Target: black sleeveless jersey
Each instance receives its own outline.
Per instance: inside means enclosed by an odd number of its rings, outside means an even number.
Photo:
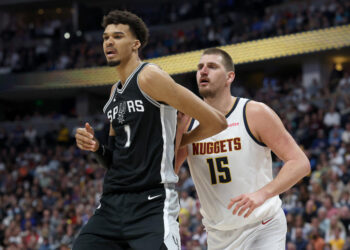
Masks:
[[[141,63],[128,78],[124,84],[118,82],[114,91],[111,95],[103,110],[107,117],[110,121],[116,133],[115,148],[113,152],[113,163],[107,171],[105,176],[103,190],[104,194],[114,192],[131,192],[144,190],[158,187],[164,183],[176,183],[178,178],[174,171],[174,157],[175,139],[177,118],[176,111],[173,107],[158,102],[150,97],[139,88],[138,81],[138,75],[148,63]]]

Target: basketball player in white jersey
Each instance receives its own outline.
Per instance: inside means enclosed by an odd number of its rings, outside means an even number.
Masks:
[[[286,221],[281,205],[281,201],[278,195],[287,190],[310,172],[310,165],[308,159],[284,127],[278,116],[265,104],[238,97],[231,96],[230,86],[235,77],[234,65],[230,56],[225,51],[215,48],[205,50],[199,61],[196,78],[200,93],[206,102],[226,115],[228,128],[218,134],[199,142],[193,143],[181,148],[177,154],[176,164],[177,170],[186,158],[186,156],[201,205],[201,212],[203,216],[203,223],[208,233],[208,250],[229,250],[251,250],[255,249],[272,250],[285,249]],[[198,126],[198,121],[192,119],[190,123],[188,117],[182,116],[179,122],[178,138],[187,130],[191,130]],[[285,163],[275,180],[272,175],[272,168],[271,150]]]

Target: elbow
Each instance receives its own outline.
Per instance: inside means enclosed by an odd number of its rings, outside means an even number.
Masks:
[[[309,159],[305,157],[302,162],[301,165],[302,166],[304,171],[303,170],[304,175],[302,176],[306,176],[309,175],[311,171],[311,167]]]

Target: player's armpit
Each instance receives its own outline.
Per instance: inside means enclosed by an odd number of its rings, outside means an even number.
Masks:
[[[177,115],[177,125],[176,136],[175,157],[175,172],[177,175],[179,171],[181,166],[185,160],[187,156],[187,148],[186,146],[180,147],[180,145],[183,135],[188,129],[190,125],[191,121],[191,118],[187,115],[179,111]]]
[[[226,119],[222,113],[211,107],[190,91],[184,87],[178,84],[165,72],[153,65],[149,65],[144,68],[139,75],[138,83],[141,89],[149,96],[158,101],[163,102],[188,115],[199,121],[200,125],[192,131],[183,135],[180,145],[182,146],[195,141],[201,140],[216,134],[223,130],[227,127]]]
[[[187,157],[188,155],[188,150],[186,146],[180,148],[176,151],[175,162],[175,173],[178,174],[178,173],[180,169],[180,168]]]
[[[110,136],[116,136],[116,133],[112,125],[112,123],[110,123],[109,137]]]

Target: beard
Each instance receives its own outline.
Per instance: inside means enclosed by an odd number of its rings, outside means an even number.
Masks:
[[[111,67],[117,66],[122,62],[119,60],[115,60],[113,61],[107,61],[107,65]]]
[[[211,98],[215,96],[215,95],[212,90],[207,89],[199,88],[199,93],[201,97],[206,98]]]

